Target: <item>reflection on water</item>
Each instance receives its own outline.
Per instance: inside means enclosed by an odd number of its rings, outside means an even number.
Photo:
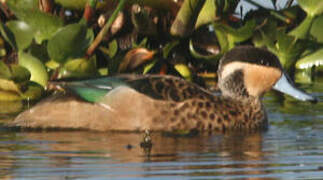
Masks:
[[[139,145],[143,135],[134,133],[108,133],[86,132],[23,132],[19,133],[5,132],[0,134],[0,176],[5,179],[25,178],[30,179],[58,179],[109,178],[130,179],[134,178],[177,179],[181,178],[188,179],[240,178],[253,179],[297,178],[316,177],[323,177],[323,171],[319,170],[323,163],[323,153],[322,130],[308,129],[309,127],[301,128],[296,131],[272,126],[268,132],[245,135],[199,135],[195,137],[170,137],[157,133],[152,133],[153,147],[150,154],[143,150]]]
[[[217,134],[203,134],[193,137],[172,137],[157,133],[152,133],[153,146],[150,152],[143,150],[139,145],[143,135],[136,133],[103,133],[82,131],[60,132],[15,132],[9,131],[4,128],[0,129],[0,179],[130,179],[253,179],[323,179],[323,101],[315,105],[308,103],[301,102],[272,92],[264,98],[271,126],[267,132],[248,134],[225,135]],[[321,84],[313,85],[303,85],[304,89],[312,90],[322,101],[323,91]],[[0,116],[3,122],[7,116]]]

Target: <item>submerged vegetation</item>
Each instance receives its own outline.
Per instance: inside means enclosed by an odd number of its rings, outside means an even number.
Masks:
[[[214,77],[218,61],[224,53],[237,45],[247,44],[266,48],[278,56],[285,69],[303,82],[311,81],[316,73],[322,70],[320,66],[323,62],[323,34],[320,30],[323,26],[323,1],[319,0],[287,0],[285,6],[278,8],[275,0],[266,0],[273,4],[273,9],[266,8],[254,0],[247,0],[243,2],[256,6],[256,10],[245,12],[239,0],[97,0],[2,0],[0,6],[0,16],[1,20],[0,29],[0,101],[35,100],[41,98],[48,86],[48,81],[64,78],[80,78],[109,75],[121,73],[144,73],[173,74],[202,84],[201,77]]]

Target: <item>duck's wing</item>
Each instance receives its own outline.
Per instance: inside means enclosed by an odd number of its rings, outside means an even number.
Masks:
[[[202,88],[193,83],[188,82],[180,78],[172,76],[166,75],[119,75],[121,76],[104,77],[100,78],[77,81],[68,81],[58,82],[54,83],[57,84],[63,88],[71,91],[76,94],[81,98],[86,101],[93,102],[98,102],[101,98],[107,94],[112,90],[116,89],[119,87],[123,86],[131,88],[141,93],[154,99],[163,100],[174,101],[178,102],[193,98],[204,98],[207,96],[213,96]]]

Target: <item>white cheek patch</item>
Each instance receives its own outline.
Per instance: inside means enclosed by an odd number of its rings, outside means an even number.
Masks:
[[[244,69],[247,65],[248,67],[248,63],[238,62],[231,62],[233,63],[226,64],[223,68],[222,72],[221,73],[221,78],[223,79],[227,77],[227,76],[240,69]]]

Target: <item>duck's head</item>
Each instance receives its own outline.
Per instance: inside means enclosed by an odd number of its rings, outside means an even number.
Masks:
[[[258,99],[262,97],[264,93],[268,91],[272,88],[279,91],[287,94],[299,100],[316,102],[316,98],[296,88],[290,80],[286,73],[285,73],[279,60],[275,55],[264,49],[257,48],[250,46],[240,46],[233,49],[224,55],[220,61],[218,72],[218,77],[219,87],[221,90],[223,95],[238,99]]]

